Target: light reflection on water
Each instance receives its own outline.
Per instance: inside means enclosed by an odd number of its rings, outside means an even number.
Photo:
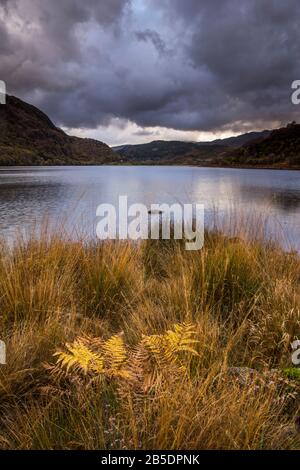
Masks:
[[[50,220],[65,220],[70,227],[75,225],[84,232],[95,237],[96,207],[103,202],[117,204],[119,195],[128,195],[128,203],[143,203],[149,206],[154,203],[201,203],[205,205],[207,226],[212,224],[216,216],[230,226],[238,213],[236,219],[241,221],[240,214],[247,220],[247,216],[268,218],[266,232],[270,235],[279,234],[281,242],[290,249],[293,247],[300,250],[300,171],[262,170],[179,167],[126,167],[107,166],[103,167],[13,167],[0,169],[0,234],[10,240],[18,230],[25,230],[33,225],[39,226],[46,218]]]

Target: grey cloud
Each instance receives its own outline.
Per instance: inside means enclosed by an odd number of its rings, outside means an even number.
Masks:
[[[5,55],[5,54],[9,53],[10,49],[10,44],[9,37],[5,24],[0,25],[0,53]]]
[[[134,132],[133,131],[133,135],[137,136],[146,137],[155,135],[159,135],[159,132],[156,131],[156,132],[145,130],[147,129],[140,129]]]
[[[158,53],[163,55],[166,54],[171,54],[172,52],[171,50],[167,48],[166,44],[161,37],[156,31],[148,29],[147,29],[143,31],[137,31],[135,34],[138,40],[146,42],[149,41],[151,42],[158,52]]]
[[[41,2],[37,0],[0,0],[3,18],[0,30],[1,79],[6,80],[9,91],[40,106],[59,124],[69,127],[91,128],[108,124],[112,118],[127,119],[143,127],[161,126],[184,130],[246,130],[255,127],[265,127],[297,118],[298,108],[290,103],[291,81],[300,78],[299,45],[300,41],[300,4],[298,0],[196,0],[139,0],[139,9],[135,0],[63,0],[57,2]],[[22,26],[15,29],[15,20]]]

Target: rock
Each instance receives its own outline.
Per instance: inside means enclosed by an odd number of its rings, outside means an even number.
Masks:
[[[228,369],[228,373],[232,378],[236,379],[239,384],[244,386],[247,385],[253,384],[253,382],[258,382],[263,383],[263,378],[259,372],[254,369],[246,367],[231,367]]]

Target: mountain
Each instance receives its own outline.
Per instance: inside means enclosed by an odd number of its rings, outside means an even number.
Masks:
[[[221,139],[215,140],[211,142],[211,143],[215,145],[216,144],[224,145],[230,147],[239,147],[251,142],[251,141],[267,137],[270,135],[271,131],[267,130],[256,132],[251,132],[232,137]]]
[[[293,122],[286,127],[271,131],[253,132],[234,137],[207,142],[155,141],[147,144],[118,146],[115,150],[121,155],[123,162],[135,164],[176,165],[184,165],[234,167],[300,169],[300,125]]]
[[[218,144],[213,145],[212,143],[202,143],[175,141],[164,141],[160,140],[144,144],[119,146],[114,148],[121,156],[124,162],[135,164],[153,164],[157,165],[174,164],[178,165],[182,164],[187,165],[203,164],[204,162],[208,164],[211,160],[222,154],[229,147]]]
[[[271,131],[263,131],[261,132],[253,132],[230,138],[220,139],[208,142],[198,142],[166,141],[160,140],[145,144],[131,145],[126,145],[115,147],[113,149],[122,156],[123,160],[130,163],[151,164],[177,164],[192,165],[217,163],[222,155],[231,148],[236,148],[255,139],[265,137],[269,135]]]
[[[116,163],[120,161],[119,155],[113,151],[110,147],[103,143],[92,139],[87,139],[69,136],[62,130],[55,126],[49,118],[41,111],[37,108],[13,96],[6,96],[6,105],[0,105],[0,165],[98,165]]]
[[[267,137],[263,138],[257,139],[237,149],[230,150],[224,154],[221,163],[222,165],[231,166],[267,167],[270,168],[286,168],[291,169],[300,168],[300,125],[293,122],[285,127],[272,131]]]
[[[54,125],[47,115],[35,107],[13,96],[7,96],[7,101],[5,105],[0,105],[0,165],[89,165],[122,164],[169,165],[222,166],[239,167],[300,168],[300,124],[292,123],[286,127],[272,131],[253,132],[235,137],[206,142],[154,141],[150,143],[137,145],[126,145],[115,147],[114,151],[104,143],[95,140],[69,136],[62,130]]]

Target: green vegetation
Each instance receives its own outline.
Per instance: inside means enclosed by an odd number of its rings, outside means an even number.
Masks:
[[[41,238],[20,239],[12,249],[2,244],[0,250],[0,291],[1,337],[7,344],[7,365],[0,367],[0,448],[5,449],[238,449],[300,449],[300,437],[298,428],[300,385],[295,374],[288,374],[283,370],[291,367],[290,343],[300,334],[300,258],[295,254],[285,253],[278,247],[256,240],[248,242],[241,238],[230,239],[219,233],[206,233],[204,248],[198,252],[186,252],[181,242],[148,241],[138,246],[123,242],[94,243],[84,240],[73,242],[58,235],[44,234]]]
[[[158,141],[147,144],[122,146],[115,149],[125,162],[132,164],[159,165],[184,165],[234,167],[300,169],[300,126],[293,122],[285,128],[278,129],[271,132],[267,131],[246,134],[236,137],[206,143],[172,142]]]
[[[267,137],[263,139],[259,139],[235,150],[228,152],[224,157],[223,162],[230,166],[239,166],[260,167],[296,169],[300,169],[300,125],[293,122],[287,126],[287,127],[275,130]]]
[[[104,143],[90,139],[84,139],[69,136],[60,129],[55,126],[46,115],[36,108],[12,96],[7,96],[7,104],[0,106],[0,165],[98,165],[115,163],[120,160],[119,156],[115,153]]]
[[[8,96],[6,105],[0,105],[0,165],[102,165],[106,164],[131,165],[178,165],[211,166],[285,168],[295,169],[300,168],[300,125],[293,123],[284,128],[273,131],[254,132],[211,142],[195,142],[157,141],[140,145],[126,145],[118,147],[113,150],[104,143],[91,139],[84,139],[70,136],[55,126],[47,116],[38,109],[12,96]]]
[[[156,165],[197,165],[201,166],[210,165],[217,165],[222,163],[222,157],[231,149],[237,148],[252,141],[261,138],[266,137],[271,133],[268,131],[252,132],[235,137],[220,139],[209,142],[195,142],[167,141],[159,140],[144,144],[134,145],[126,145],[115,147],[114,150],[120,154],[124,162],[131,164]]]
[[[295,367],[290,367],[292,368],[285,368],[283,371],[287,378],[295,380],[300,381],[300,369]]]
[[[199,143],[172,141],[155,141],[150,143],[137,145],[126,145],[115,148],[115,151],[119,153],[124,163],[148,165],[198,165],[209,164],[209,163],[227,150],[227,146],[221,144]]]

